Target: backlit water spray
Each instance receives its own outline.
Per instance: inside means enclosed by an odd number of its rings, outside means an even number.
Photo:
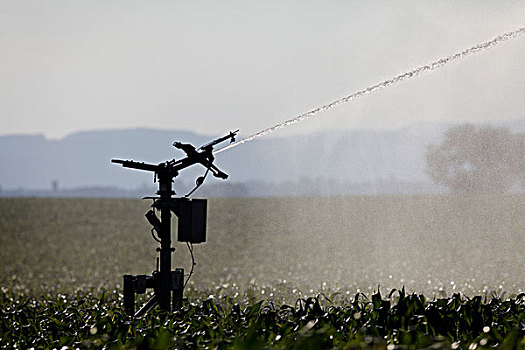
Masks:
[[[217,150],[213,153],[218,153],[266,135],[285,127],[307,119],[316,115],[321,112],[331,109],[337,106],[351,101],[355,99],[372,93],[378,90],[418,76],[423,73],[429,72],[442,67],[453,61],[485,50],[500,43],[525,33],[525,26],[514,31],[500,35],[488,41],[470,47],[447,57],[439,59],[429,64],[421,66],[399,75],[371,86],[347,96],[341,98],[330,103],[316,108],[295,117],[284,122],[258,132],[239,141]]]

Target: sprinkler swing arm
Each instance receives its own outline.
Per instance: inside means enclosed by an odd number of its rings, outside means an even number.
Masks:
[[[238,131],[237,130],[197,148],[190,144],[185,144],[178,142],[173,143],[174,147],[180,149],[186,153],[186,157],[178,161],[174,159],[158,164],[150,164],[131,160],[111,159],[112,163],[120,164],[124,167],[139,170],[154,172],[154,181],[159,183],[158,197],[146,197],[142,199],[153,199],[152,209],[145,214],[146,218],[152,226],[152,235],[160,244],[156,270],[150,275],[124,275],[124,308],[127,314],[141,317],[157,305],[163,311],[168,312],[182,308],[184,283],[184,271],[181,267],[171,271],[171,254],[176,249],[171,246],[171,217],[172,211],[178,218],[178,241],[190,243],[204,243],[206,239],[207,199],[192,199],[186,198],[192,193],[204,182],[205,177],[210,170],[215,177],[225,179],[229,176],[214,165],[213,147],[218,144],[229,139],[233,142]],[[185,197],[173,198],[175,192],[172,188],[173,179],[177,177],[180,171],[195,164],[201,164],[207,169],[206,174],[198,178],[196,187]],[[135,294],[144,294],[149,287],[155,291],[153,297],[149,300],[135,313]],[[160,211],[160,220],[156,215],[154,210]],[[157,231],[158,239],[153,235],[153,231]]]

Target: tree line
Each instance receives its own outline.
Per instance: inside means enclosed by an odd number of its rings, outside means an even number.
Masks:
[[[435,183],[446,186],[454,193],[470,194],[475,193],[504,193],[513,190],[525,189],[525,134],[512,132],[507,128],[487,126],[476,126],[468,124],[451,127],[445,134],[443,141],[440,145],[431,145],[427,147],[426,157],[427,173]]]

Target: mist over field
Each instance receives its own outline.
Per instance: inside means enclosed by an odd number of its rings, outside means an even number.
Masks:
[[[523,235],[525,202],[524,195],[483,195],[471,196],[432,195],[428,196],[386,196],[364,197],[239,199],[214,199],[209,201],[207,243],[194,245],[196,267],[186,292],[190,297],[196,293],[238,296],[242,298],[272,298],[291,300],[299,296],[325,292],[328,296],[337,291],[342,298],[360,291],[368,293],[380,288],[384,291],[405,286],[406,290],[438,296],[461,292],[467,295],[518,294],[525,290],[523,278],[525,274],[524,262],[525,239]],[[143,216],[149,206],[148,201],[96,199],[0,199],[1,261],[0,284],[23,292],[53,292],[95,288],[110,289],[121,286],[123,273],[148,274],[154,269],[157,243],[150,237],[150,227]],[[185,244],[175,242],[174,267],[184,267],[187,274],[191,266],[191,260]]]

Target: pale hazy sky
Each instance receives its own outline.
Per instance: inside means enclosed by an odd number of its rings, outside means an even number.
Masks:
[[[201,1],[181,0],[159,1],[105,1],[0,0],[0,135],[41,133],[51,138],[59,138],[76,131],[87,130],[145,127],[188,130],[204,134],[218,134],[239,127],[243,136],[250,134],[420,65],[525,26],[525,1]],[[525,118],[525,34],[485,52],[453,63],[445,68],[350,103],[311,120],[289,127],[297,133],[317,129],[396,127],[416,122],[439,121],[489,121]]]

